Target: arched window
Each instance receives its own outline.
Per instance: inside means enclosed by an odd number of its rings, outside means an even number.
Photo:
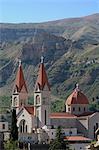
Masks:
[[[27,132],[27,124],[26,126],[26,134]]]
[[[25,119],[23,122],[23,134],[25,131]]]
[[[25,120],[21,120],[19,125],[20,133],[24,133],[26,130],[25,123],[27,122]]]
[[[36,97],[36,104],[40,104],[40,96],[38,94]]]
[[[14,106],[18,105],[17,104],[17,97],[14,97]]]

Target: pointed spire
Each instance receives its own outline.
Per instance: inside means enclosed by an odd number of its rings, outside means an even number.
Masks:
[[[19,61],[19,65],[17,73],[15,82],[15,86],[13,87],[17,87],[18,92],[20,92],[22,90],[23,86],[26,92],[27,93],[28,93],[26,85],[24,78],[22,67],[22,64],[20,59]]]
[[[50,88],[47,76],[44,65],[44,58],[45,57],[41,56],[41,62],[39,70],[38,77],[36,83],[36,87],[39,86],[40,90],[43,90],[45,85],[47,85],[47,86],[50,91]]]

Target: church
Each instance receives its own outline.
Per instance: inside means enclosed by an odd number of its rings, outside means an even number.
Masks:
[[[41,57],[41,61],[40,63],[39,70],[34,90],[34,105],[29,105],[28,102],[28,91],[24,77],[22,66],[21,62],[19,62],[19,65],[14,84],[12,95],[12,109],[16,109],[17,120],[17,124],[19,133],[19,139],[25,141],[25,140],[34,142],[35,143],[40,140],[47,143],[50,139],[51,140],[55,138],[56,130],[57,126],[61,126],[64,132],[65,136],[72,139],[73,140],[77,139],[79,141],[83,140],[88,142],[89,141],[94,140],[96,137],[95,132],[99,127],[99,112],[90,112],[89,109],[89,101],[87,97],[85,95],[79,88],[78,84],[77,84],[75,89],[71,92],[70,96],[66,99],[65,105],[66,111],[64,112],[60,112],[52,113],[50,109],[51,101],[51,90],[50,83],[49,85],[47,74],[44,65],[44,59],[45,58]]]

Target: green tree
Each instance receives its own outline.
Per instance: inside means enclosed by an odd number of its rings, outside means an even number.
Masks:
[[[57,128],[56,134],[56,138],[52,141],[50,145],[49,150],[64,150],[69,149],[68,145],[69,144],[65,142],[64,139],[64,135],[60,126]]]
[[[11,129],[11,137],[12,141],[17,141],[18,139],[18,129],[17,124],[16,111],[14,108],[12,111],[12,116]]]
[[[18,146],[16,145],[18,145],[17,142],[18,141],[16,141],[9,140],[5,142],[4,145],[4,149],[7,150],[19,150]]]

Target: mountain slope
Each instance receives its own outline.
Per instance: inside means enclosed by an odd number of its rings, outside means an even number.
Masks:
[[[40,56],[43,54],[45,58],[45,64],[47,71],[53,95],[57,95],[60,97],[65,99],[71,92],[74,88],[76,83],[78,82],[81,88],[86,94],[90,99],[97,97],[98,93],[99,83],[99,14],[95,14],[90,16],[79,18],[66,19],[49,22],[42,23],[36,24],[0,24],[0,95],[11,94],[11,91],[15,77],[18,65],[18,58],[22,58],[24,72],[27,85],[29,90],[29,95],[33,94],[33,89],[37,76],[38,68],[40,60]]]

